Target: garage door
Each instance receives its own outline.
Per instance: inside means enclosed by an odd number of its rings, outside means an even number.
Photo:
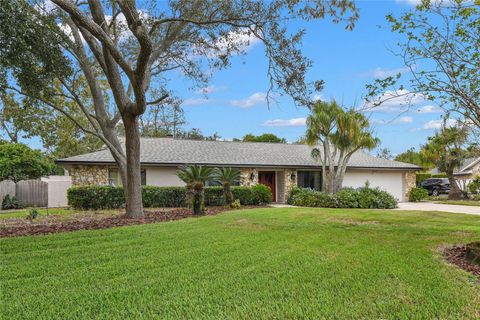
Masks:
[[[396,197],[399,201],[403,201],[403,172],[375,171],[363,170],[361,171],[347,171],[345,177],[343,185],[345,187],[353,187],[355,188],[364,186],[366,181],[368,180],[371,187],[378,187],[383,190],[386,191]]]

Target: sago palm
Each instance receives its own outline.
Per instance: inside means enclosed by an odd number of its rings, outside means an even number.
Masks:
[[[192,196],[192,207],[195,215],[199,215],[204,213],[204,188],[206,181],[212,179],[214,175],[214,169],[209,167],[193,165],[191,166],[184,166],[177,170],[177,175],[180,179],[186,183],[186,187],[189,192]]]
[[[233,195],[230,187],[240,180],[241,173],[239,169],[233,168],[219,168],[216,173],[216,180],[222,184],[224,192],[224,196],[226,204],[230,205],[233,201]]]

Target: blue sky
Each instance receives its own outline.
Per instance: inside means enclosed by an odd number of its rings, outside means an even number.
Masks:
[[[355,105],[361,106],[366,84],[372,82],[375,78],[403,71],[401,61],[390,52],[389,48],[394,49],[398,36],[390,32],[385,21],[385,15],[391,12],[396,13],[413,8],[414,0],[409,1],[359,1],[360,18],[353,31],[345,31],[344,25],[331,23],[328,19],[318,22],[306,24],[307,34],[303,42],[303,53],[315,62],[308,74],[308,79],[323,79],[327,83],[321,95],[323,99],[335,99],[348,107]],[[263,97],[268,87],[266,72],[266,61],[261,43],[254,43],[250,46],[247,57],[238,57],[234,59],[231,68],[216,73],[207,89],[210,93],[207,100],[199,91],[184,89],[188,86],[184,83],[177,84],[180,95],[184,100],[184,106],[189,128],[199,128],[206,134],[218,133],[225,139],[240,137],[247,133],[259,134],[270,131],[293,142],[306,131],[302,121],[308,114],[307,108],[295,107],[291,99],[284,97],[278,98],[278,104],[267,106]],[[441,123],[441,114],[438,109],[431,101],[427,102],[418,99],[418,103],[406,113],[401,112],[402,108],[398,101],[390,103],[371,115],[375,130],[382,143],[381,147],[387,147],[395,154],[402,152],[411,147],[417,147],[425,141]]]
[[[233,58],[231,67],[215,73],[210,84],[203,92],[208,92],[208,98],[198,89],[190,89],[192,84],[184,80],[180,74],[172,81],[172,87],[184,101],[184,109],[188,123],[185,128],[199,128],[207,135],[217,132],[223,139],[239,138],[248,133],[258,134],[270,132],[292,141],[303,135],[306,129],[304,123],[308,110],[302,107],[296,107],[289,97],[278,97],[278,102],[267,106],[264,93],[268,90],[267,63],[262,45],[259,41],[253,41],[249,46],[247,55]],[[306,24],[298,22],[291,26],[292,30],[305,26],[307,32],[303,42],[302,52],[313,61],[313,66],[308,73],[308,80],[324,79],[326,88],[321,93],[321,99],[335,99],[346,107],[356,106],[361,107],[363,103],[362,97],[366,94],[365,84],[372,83],[375,78],[405,71],[399,58],[394,56],[388,49],[394,49],[399,36],[390,32],[384,17],[389,13],[399,13],[413,8],[417,0],[392,0],[390,1],[357,1],[360,17],[353,31],[346,31],[343,24],[335,24],[327,19]],[[400,153],[411,147],[417,147],[440,126],[442,113],[434,103],[417,99],[417,103],[407,112],[402,112],[401,102],[393,101],[372,113],[370,118],[377,135],[381,140],[381,147],[390,149],[394,155]],[[36,139],[31,139],[25,142],[36,148],[41,148],[41,143]]]

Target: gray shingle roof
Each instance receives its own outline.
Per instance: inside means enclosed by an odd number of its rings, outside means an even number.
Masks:
[[[318,167],[319,163],[311,158],[311,148],[305,145],[293,144],[259,143],[216,141],[180,140],[169,138],[141,138],[141,153],[140,158],[143,165],[168,165],[197,164],[223,166],[304,167]],[[378,158],[361,151],[353,154],[348,167],[369,168],[407,169],[416,170],[420,168],[411,164]],[[115,163],[108,149],[100,151],[57,160],[59,164]]]

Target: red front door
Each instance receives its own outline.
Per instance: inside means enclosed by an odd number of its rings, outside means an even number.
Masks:
[[[273,171],[261,171],[263,172],[259,172],[258,179],[259,179],[259,183],[267,186],[271,189],[272,193],[272,201],[276,203],[276,189],[275,172]]]

